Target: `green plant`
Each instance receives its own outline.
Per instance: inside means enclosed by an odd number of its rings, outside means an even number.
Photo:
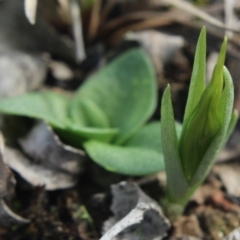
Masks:
[[[165,162],[167,177],[167,197],[169,202],[184,205],[195,190],[203,181],[210,170],[218,153],[226,142],[237,121],[237,111],[233,112],[234,89],[231,77],[224,64],[226,52],[227,40],[225,36],[220,52],[211,80],[207,87],[205,85],[206,46],[206,30],[204,27],[200,34],[195,55],[193,71],[190,86],[187,103],[184,116],[183,129],[179,139],[176,133],[170,90],[170,86],[167,86],[162,98],[161,115],[162,146]]]
[[[30,93],[25,95],[9,99],[0,100],[0,112],[4,113],[30,117],[44,120],[53,127],[56,133],[67,143],[76,147],[84,147],[93,160],[109,170],[127,174],[138,175],[149,174],[164,169],[163,157],[160,146],[161,146],[159,123],[155,123],[145,124],[156,108],[157,98],[157,89],[154,71],[146,53],[142,50],[138,49],[133,49],[123,54],[87,80],[72,97],[51,91]]]

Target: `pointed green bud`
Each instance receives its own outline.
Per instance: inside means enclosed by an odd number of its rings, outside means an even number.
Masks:
[[[216,136],[220,130],[222,125],[222,121],[219,115],[219,105],[224,87],[223,70],[226,52],[227,40],[225,36],[218,59],[218,60],[213,72],[212,78],[209,84],[203,93],[198,103],[195,108],[192,112],[184,125],[183,131],[180,139],[179,146],[179,153],[182,164],[182,167],[186,177],[187,181],[190,181],[194,174],[200,162],[203,158],[208,149]]]
[[[194,61],[193,71],[190,83],[188,98],[185,110],[183,126],[180,139],[177,138],[174,122],[174,118],[170,92],[170,88],[168,86],[163,95],[162,101],[161,114],[162,147],[164,156],[167,176],[167,197],[169,202],[184,205],[200,184],[204,181],[212,166],[217,155],[226,142],[234,128],[238,119],[238,111],[233,111],[234,99],[234,85],[230,73],[224,65],[227,43],[227,39],[225,36],[220,52],[217,63],[214,69],[211,80],[207,87],[205,85],[206,47],[206,30],[203,26],[198,41]]]

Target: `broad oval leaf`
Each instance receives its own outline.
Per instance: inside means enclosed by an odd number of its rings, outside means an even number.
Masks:
[[[109,121],[106,115],[92,99],[86,98],[87,99],[83,99],[79,102],[73,101],[71,105],[71,113],[73,122],[77,125],[89,127],[108,128],[110,127]]]
[[[31,93],[24,95],[16,97],[5,99],[0,100],[0,112],[2,113],[23,116],[30,117],[44,120],[54,126],[54,127],[63,128],[65,127],[65,125],[69,120],[67,113],[67,109],[69,105],[70,98],[65,95],[50,91],[41,92]]]
[[[149,59],[144,51],[140,49],[134,49],[128,51],[117,58],[96,74],[89,78],[80,88],[74,97],[70,111],[70,116],[77,121],[76,116],[76,106],[86,99],[91,99],[106,115],[109,121],[110,127],[119,129],[120,131],[118,136],[113,142],[117,144],[122,144],[133,135],[136,131],[140,129],[152,114],[156,106],[157,96],[157,92],[156,81],[154,71]],[[94,118],[94,112],[90,115]]]
[[[85,149],[89,155],[94,161],[108,170],[111,171],[129,175],[135,175],[137,176],[150,174],[155,173],[159,171],[164,170],[164,165],[163,156],[161,148],[160,125],[159,121],[156,123],[152,123],[145,126],[126,143],[125,146],[116,146],[109,144],[103,143],[96,141],[89,141],[84,143]]]
[[[96,140],[102,142],[110,142],[119,132],[119,130],[115,128],[95,128],[80,126],[73,124],[69,124],[71,125],[67,125],[65,129],[59,128],[55,128],[55,131],[65,143],[66,143],[77,148],[83,147],[82,146],[83,142],[84,142],[90,139],[92,140]]]

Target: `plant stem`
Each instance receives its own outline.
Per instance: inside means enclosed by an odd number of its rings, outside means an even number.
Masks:
[[[184,205],[181,205],[177,203],[173,203],[171,202],[166,198],[165,198],[161,200],[160,203],[161,206],[165,216],[171,221],[169,222],[173,222],[180,218],[180,217],[183,213],[184,209]]]

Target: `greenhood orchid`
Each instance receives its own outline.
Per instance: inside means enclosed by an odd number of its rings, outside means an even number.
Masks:
[[[233,111],[234,92],[232,79],[228,71],[224,66],[227,43],[227,38],[225,37],[221,47],[220,53],[212,75],[210,83],[205,87],[206,50],[206,30],[204,27],[200,33],[195,56],[193,70],[183,124],[183,129],[180,138],[178,139],[175,128],[175,124],[171,99],[170,86],[167,87],[163,95],[161,113],[162,118],[161,122],[162,140],[162,144],[168,180],[168,201],[185,204],[188,199],[205,178],[213,164],[218,153],[225,143],[237,121],[237,113]]]

